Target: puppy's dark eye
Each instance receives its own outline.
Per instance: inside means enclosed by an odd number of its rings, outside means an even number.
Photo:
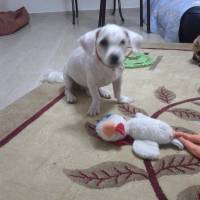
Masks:
[[[124,45],[125,44],[125,40],[121,40],[120,43],[120,45]]]
[[[100,45],[103,47],[107,47],[108,45],[108,40],[106,39],[104,39],[100,41]]]

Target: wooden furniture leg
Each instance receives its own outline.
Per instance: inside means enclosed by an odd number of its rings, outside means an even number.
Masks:
[[[122,14],[121,5],[121,0],[118,0],[118,5],[119,9],[118,7],[119,11],[119,12],[122,22],[124,22],[124,19]]]
[[[74,2],[75,4],[74,0],[71,0],[72,8],[72,16],[73,14],[72,24],[75,24],[75,7]]]
[[[147,0],[147,33],[150,33],[151,32],[150,23],[150,0]]]
[[[106,10],[106,0],[103,0],[103,6],[102,19],[102,26],[106,25],[105,24]]]
[[[116,7],[116,0],[113,0],[113,8],[112,15],[115,15]]]
[[[76,18],[78,18],[79,14],[78,4],[78,0],[75,0],[76,13]]]
[[[98,27],[101,27],[102,25],[102,10],[103,4],[103,0],[100,0],[100,4],[99,15]]]
[[[143,27],[143,0],[140,0],[140,27]]]

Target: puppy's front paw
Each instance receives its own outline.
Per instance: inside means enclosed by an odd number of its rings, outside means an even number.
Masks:
[[[106,90],[102,88],[99,88],[99,92],[100,96],[106,99],[110,99],[111,97],[110,93]]]
[[[119,96],[121,97],[117,99],[118,101],[118,103],[130,103],[134,101],[134,100],[135,99],[124,96]]]
[[[69,104],[73,104],[77,103],[77,99],[74,95],[70,94],[68,94],[67,97],[67,101]]]
[[[95,105],[96,106],[92,105],[91,105],[87,113],[89,116],[95,116],[99,114],[100,112],[100,107]]]

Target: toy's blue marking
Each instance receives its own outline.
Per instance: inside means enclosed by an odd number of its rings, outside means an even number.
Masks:
[[[97,121],[96,125],[100,122],[107,119],[111,116],[113,115],[113,113],[109,113],[107,114],[101,118],[101,119]]]
[[[105,114],[104,118],[108,118],[113,114],[110,113],[106,115]]]

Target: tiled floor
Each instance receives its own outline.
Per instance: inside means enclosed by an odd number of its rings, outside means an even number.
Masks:
[[[72,26],[70,13],[58,13],[36,14],[31,15],[30,24],[21,30],[11,35],[3,37],[0,37],[0,110],[39,85],[43,75],[50,69],[56,69],[61,70],[66,62],[72,49],[78,45],[76,41],[81,34],[97,27],[98,17],[98,11],[85,11],[80,13],[79,25]],[[139,11],[135,9],[124,10],[125,23],[122,25],[142,34],[145,40],[149,42],[164,42],[162,38],[155,34],[146,34],[139,26]],[[109,23],[114,23],[121,24],[118,14],[114,17],[110,15],[108,10],[106,22]]]

